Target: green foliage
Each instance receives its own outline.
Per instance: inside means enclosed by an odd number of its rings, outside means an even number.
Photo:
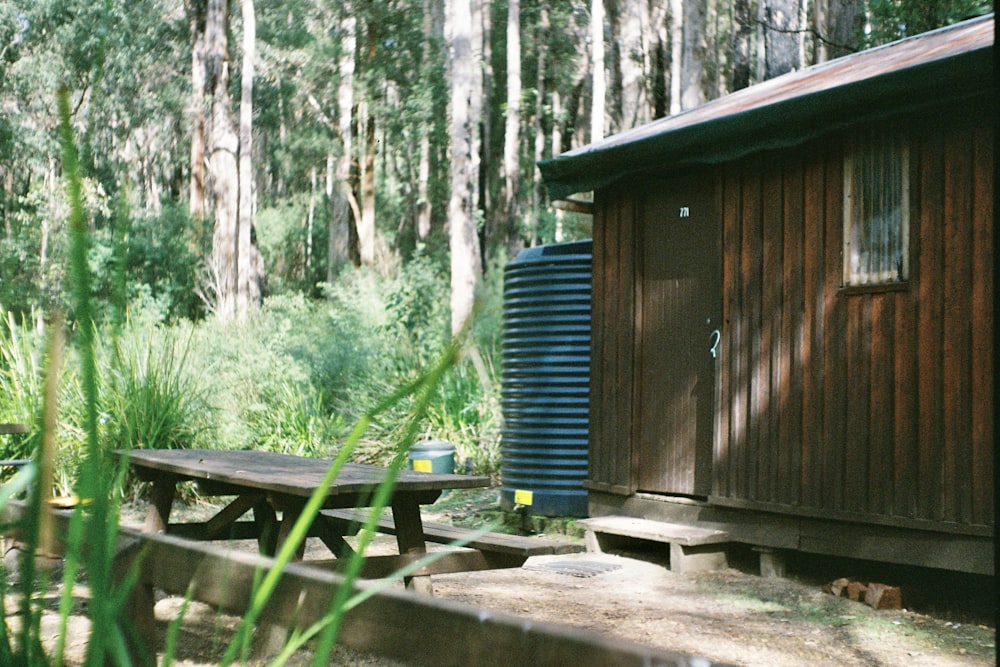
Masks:
[[[190,218],[185,207],[167,203],[158,215],[143,215],[130,219],[122,239],[126,248],[125,261],[125,279],[128,301],[133,303],[148,293],[148,298],[160,303],[168,319],[172,321],[179,318],[196,319],[204,314],[204,305],[192,288],[196,284],[203,257],[207,254],[210,242],[208,230]]]
[[[40,422],[43,397],[44,340],[43,331],[35,318],[18,320],[13,313],[8,313],[0,325],[0,421],[36,425]],[[38,446],[38,431],[37,426],[28,434],[10,435],[0,439],[0,459],[21,459],[29,457]]]
[[[864,37],[863,43],[868,47],[875,46],[949,25],[970,18],[983,15],[992,11],[992,3],[975,0],[951,0],[944,2],[933,0],[868,0],[868,11],[870,29]]]
[[[105,365],[106,372],[102,382],[101,421],[103,427],[102,436],[110,446],[125,449],[141,448],[158,449],[192,448],[211,441],[214,420],[209,396],[197,377],[190,374],[187,363],[188,341],[179,341],[173,332],[161,330],[143,330],[136,326],[132,326],[110,346],[112,356]]]
[[[314,208],[312,234],[310,239],[308,225],[308,198],[304,196],[286,198],[280,205],[259,210],[256,215],[255,226],[257,243],[265,260],[268,283],[268,291],[272,294],[299,292],[310,295],[315,287],[326,275],[327,222],[329,215],[324,201]]]

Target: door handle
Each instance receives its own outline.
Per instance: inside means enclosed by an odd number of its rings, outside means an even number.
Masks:
[[[720,344],[721,340],[721,333],[719,329],[716,329],[711,332],[710,336],[711,344],[710,349],[710,353],[713,359],[717,358],[717,350]]]

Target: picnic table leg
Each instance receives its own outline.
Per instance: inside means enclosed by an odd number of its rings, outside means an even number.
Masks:
[[[263,524],[263,530],[260,543],[260,547],[265,555],[274,556],[282,547],[301,513],[302,507],[294,505],[281,505],[282,517],[275,532],[276,513],[274,507],[265,501],[254,506],[254,520]],[[270,623],[263,618],[258,621],[254,641],[254,652],[259,658],[268,659],[277,657],[287,642],[289,629],[282,625]],[[305,549],[305,539],[296,549],[295,559],[303,560]]]
[[[260,533],[258,540],[259,550],[263,555],[274,556],[277,550],[278,536],[278,524],[275,509],[265,500],[261,500],[253,506],[253,514],[254,522],[258,525]]]
[[[152,533],[167,533],[168,521],[176,491],[177,480],[171,476],[164,476],[151,481],[150,502],[144,526],[144,531]]]
[[[278,529],[278,533],[275,548],[275,554],[281,548],[290,535],[291,531],[301,514],[302,507],[292,506],[282,508],[282,518]],[[296,548],[295,558],[299,560],[303,559],[306,545],[304,539]]]
[[[400,554],[421,554],[426,553],[426,548],[421,517],[418,504],[414,498],[404,494],[397,494],[392,503],[392,512],[395,525],[398,549]],[[423,576],[404,577],[404,582],[407,589],[432,595],[433,588],[430,576]]]

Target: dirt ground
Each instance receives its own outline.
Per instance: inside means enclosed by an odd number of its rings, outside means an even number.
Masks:
[[[762,578],[755,573],[756,563],[749,553],[732,553],[730,569],[696,575],[671,573],[665,546],[635,548],[618,553],[535,557],[518,569],[434,576],[434,595],[538,620],[561,623],[723,663],[766,667],[818,666],[912,666],[959,667],[996,664],[992,581],[984,578],[946,577],[931,581],[926,572],[906,573],[897,567],[875,572],[883,583],[904,585],[903,611],[876,611],[865,605],[822,593],[822,582],[844,576],[865,577],[865,571],[844,572],[841,568],[865,569],[865,564],[832,561],[820,563],[791,561],[786,578]],[[203,604],[190,604],[177,641],[174,664],[186,667],[214,666],[239,619],[219,615]],[[462,522],[481,509],[482,499],[452,500],[434,509],[434,519]],[[84,653],[87,633],[86,620],[74,615],[67,633],[70,663]],[[181,598],[161,597],[155,611],[163,633],[182,607]],[[394,662],[341,650],[333,664],[388,666]],[[312,656],[304,649],[286,664],[306,665]],[[378,541],[376,548],[391,548],[390,538]],[[85,607],[85,593],[81,593],[76,606]],[[57,630],[53,625],[49,639],[54,642]],[[888,580],[885,575],[898,575],[899,581]],[[142,508],[133,508],[133,520]]]

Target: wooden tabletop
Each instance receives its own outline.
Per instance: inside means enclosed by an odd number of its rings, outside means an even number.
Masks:
[[[162,473],[182,479],[214,481],[246,488],[307,498],[318,487],[331,464],[330,460],[289,455],[263,451],[187,450],[132,450],[118,453],[127,456],[133,468],[144,473]],[[484,487],[490,486],[490,477],[418,472],[403,469],[398,476],[393,489],[398,492]],[[348,463],[344,465],[328,493],[332,495],[371,492],[384,479],[386,468],[372,465]]]

